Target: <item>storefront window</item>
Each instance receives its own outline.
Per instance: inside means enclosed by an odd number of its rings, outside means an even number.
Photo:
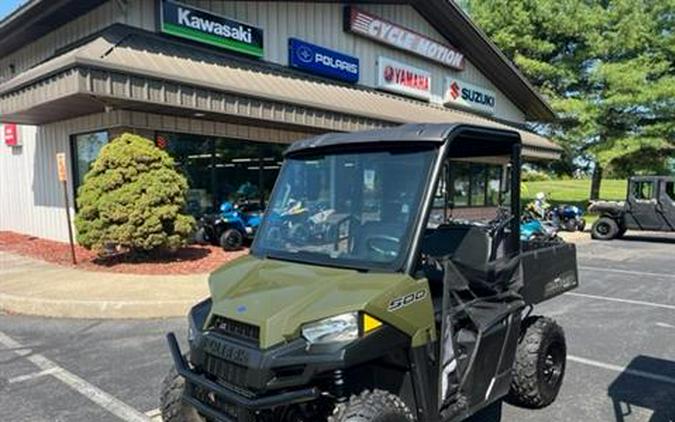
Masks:
[[[469,163],[455,162],[451,164],[451,174],[453,190],[454,192],[452,201],[455,207],[469,206],[471,182],[470,181],[470,168]]]
[[[450,174],[451,178],[450,184],[453,188],[451,201],[455,207],[469,207],[498,206],[500,199],[501,174],[502,170],[501,166],[475,163],[457,162],[452,162]]]
[[[283,159],[282,154],[286,146],[266,143],[186,134],[162,133],[157,136],[158,146],[163,147],[176,161],[176,165],[186,177],[189,185],[188,198],[188,212],[194,215],[215,212],[223,201],[239,202],[245,201],[252,207],[263,208],[275,182]]]
[[[502,166],[488,166],[487,169],[488,174],[487,189],[487,201],[486,205],[491,206],[498,206],[500,202],[500,188],[501,184],[502,172]]]
[[[485,201],[486,193],[486,166],[482,164],[472,164],[470,168],[471,180],[471,199],[470,206],[482,206],[486,205]]]
[[[83,181],[85,174],[89,171],[91,166],[98,156],[100,151],[108,142],[108,131],[101,131],[77,135],[74,138],[74,153],[75,157],[74,186],[76,190]]]

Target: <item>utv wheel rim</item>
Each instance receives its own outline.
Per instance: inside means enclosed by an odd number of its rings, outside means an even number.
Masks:
[[[608,224],[604,223],[599,223],[596,228],[597,232],[601,234],[602,235],[606,235],[609,233],[610,229]]]
[[[236,235],[232,234],[228,236],[227,236],[225,240],[226,244],[230,247],[234,247],[238,245],[238,238]]]
[[[547,348],[543,364],[543,381],[550,387],[556,387],[559,383],[562,377],[564,365],[564,354],[559,343],[551,343]]]

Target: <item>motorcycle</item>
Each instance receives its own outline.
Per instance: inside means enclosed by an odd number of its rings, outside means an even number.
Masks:
[[[220,207],[220,213],[202,216],[199,221],[195,239],[197,243],[219,245],[226,251],[233,251],[241,249],[245,240],[252,240],[262,220],[262,212],[253,210],[245,204],[234,204],[229,201],[224,201]]]

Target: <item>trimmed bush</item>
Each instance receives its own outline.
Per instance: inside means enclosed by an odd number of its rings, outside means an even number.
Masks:
[[[535,170],[523,170],[521,177],[522,181],[528,182],[545,181],[550,181],[551,177],[546,173],[541,171]]]
[[[79,244],[100,254],[111,246],[134,253],[145,253],[162,249],[174,250],[186,244],[195,224],[194,218],[183,213],[188,185],[186,179],[175,168],[174,160],[165,152],[156,147],[152,141],[126,132],[105,146],[92,166],[79,189],[77,199],[78,210],[75,219]]]

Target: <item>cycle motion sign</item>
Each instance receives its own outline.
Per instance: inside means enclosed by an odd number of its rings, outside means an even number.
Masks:
[[[254,26],[205,11],[167,0],[161,2],[161,31],[171,35],[219,47],[252,56],[263,57],[263,29]]]
[[[352,6],[346,6],[345,11],[345,29],[350,32],[402,50],[410,52],[457,70],[463,70],[465,66],[465,55],[450,45],[439,42],[428,37],[372,14],[363,11]]]

